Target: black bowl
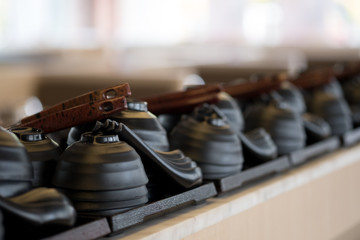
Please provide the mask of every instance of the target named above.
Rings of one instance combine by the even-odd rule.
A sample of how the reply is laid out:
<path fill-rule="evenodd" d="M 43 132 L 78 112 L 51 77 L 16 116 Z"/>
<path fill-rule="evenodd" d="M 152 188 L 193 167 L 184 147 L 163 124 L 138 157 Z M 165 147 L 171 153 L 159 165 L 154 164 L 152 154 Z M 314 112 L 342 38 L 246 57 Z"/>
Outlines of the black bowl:
<path fill-rule="evenodd" d="M 263 104 L 254 106 L 248 109 L 246 116 L 245 115 L 246 129 L 249 131 L 260 127 L 264 128 L 271 136 L 277 147 L 278 153 L 281 155 L 290 153 L 296 150 L 302 149 L 305 145 L 306 141 L 306 137 L 303 125 L 302 117 L 300 113 L 294 110 L 285 102 L 279 102 L 275 100 L 266 105 Z"/>
<path fill-rule="evenodd" d="M 241 110 L 237 102 L 228 94 L 222 91 L 219 95 L 219 101 L 216 106 L 217 106 L 227 119 L 229 123 L 232 127 L 234 131 L 238 136 L 242 144 L 243 148 L 243 152 L 245 157 L 245 161 L 247 165 L 252 165 L 260 162 L 267 161 L 273 159 L 277 156 L 277 149 L 275 144 L 268 133 L 264 129 L 260 128 L 244 134 L 242 133 L 245 124 L 243 115 Z"/>
<path fill-rule="evenodd" d="M 25 192 L 30 189 L 32 185 L 33 175 L 33 169 L 31 164 L 26 150 L 24 146 L 14 134 L 1 127 L 0 128 L 0 195 L 4 197 L 11 197 L 19 194 Z"/>
<path fill-rule="evenodd" d="M 208 168 L 202 169 L 204 179 L 209 179 L 220 178 L 240 171 L 242 167 L 243 161 L 242 150 L 239 138 L 227 122 L 226 119 L 215 106 L 205 104 L 200 107 L 196 108 L 192 114 L 183 118 L 173 130 L 170 135 L 170 145 L 172 149 L 179 149 L 183 151 L 185 155 L 189 157 L 200 165 L 202 164 L 213 165 L 214 167 L 219 166 L 219 171 L 217 175 L 211 169 L 211 172 L 207 172 Z M 228 171 L 224 171 L 224 168 L 229 166 L 237 166 L 228 169 Z"/>
<path fill-rule="evenodd" d="M 233 98 L 228 94 L 222 91 L 219 95 L 219 101 L 216 105 L 226 117 L 227 118 L 229 123 L 233 128 L 235 132 L 239 132 L 244 130 L 244 126 L 245 124 L 243 114 L 234 98 Z"/>
<path fill-rule="evenodd" d="M 148 182 L 140 157 L 133 148 L 126 143 L 119 140 L 117 135 L 93 135 L 90 133 L 84 133 L 80 141 L 73 144 L 67 148 L 61 156 L 54 178 L 53 183 L 58 187 L 75 190 L 95 191 L 114 190 L 125 189 L 143 186 Z"/>
<path fill-rule="evenodd" d="M 352 123 L 351 112 L 349 107 L 347 103 L 343 97 L 340 97 L 334 94 L 319 90 L 314 92 L 312 99 L 308 104 L 309 111 L 319 116 L 325 120 L 330 126 L 332 135 L 336 135 L 343 134 L 352 128 Z"/>
<path fill-rule="evenodd" d="M 304 113 L 306 110 L 306 106 L 304 98 L 302 94 L 299 89 L 289 82 L 285 82 L 282 86 L 277 92 L 281 97 L 283 101 L 290 105 L 293 110 L 300 113 Z"/>
<path fill-rule="evenodd" d="M 167 133 L 168 133 L 169 135 L 172 130 L 177 124 L 181 119 L 181 114 L 160 114 L 159 116 L 158 114 L 158 119 L 159 123 L 163 126 Z"/>
<path fill-rule="evenodd" d="M 144 204 L 148 201 L 148 192 L 146 186 L 148 179 L 141 161 L 140 157 L 135 150 L 126 143 L 119 140 L 118 135 L 114 135 L 98 133 L 83 133 L 80 141 L 76 142 L 69 146 L 61 156 L 55 174 L 53 182 L 55 186 L 59 187 L 72 201 L 77 211 L 84 213 L 95 213 L 95 215 L 103 215 L 109 213 L 120 212 L 126 209 L 138 206 Z"/>
<path fill-rule="evenodd" d="M 124 124 L 140 137 L 144 142 L 154 150 L 165 151 L 169 151 L 169 144 L 166 131 L 159 121 L 155 115 L 148 111 L 146 102 L 139 101 L 133 100 L 128 100 L 128 109 L 115 114 L 110 117 L 111 119 Z"/>
<path fill-rule="evenodd" d="M 12 128 L 11 131 L 17 135 L 21 142 L 25 147 L 28 153 L 29 159 L 32 164 L 34 172 L 34 178 L 33 185 L 34 187 L 45 186 L 51 186 L 52 178 L 54 174 L 58 159 L 61 153 L 61 149 L 59 148 L 58 144 L 44 134 L 40 131 L 32 128 Z"/>

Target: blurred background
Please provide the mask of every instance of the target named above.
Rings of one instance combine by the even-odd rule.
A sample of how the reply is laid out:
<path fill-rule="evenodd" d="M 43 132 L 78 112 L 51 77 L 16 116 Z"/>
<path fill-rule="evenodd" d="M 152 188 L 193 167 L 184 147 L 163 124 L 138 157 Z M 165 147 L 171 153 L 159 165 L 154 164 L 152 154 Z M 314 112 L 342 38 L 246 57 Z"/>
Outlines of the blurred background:
<path fill-rule="evenodd" d="M 129 81 L 134 97 L 148 96 L 181 89 L 185 82 L 197 81 L 199 76 L 207 83 L 228 81 L 238 77 L 247 77 L 253 73 L 275 72 L 284 71 L 292 75 L 308 67 L 334 63 L 338 61 L 355 61 L 359 59 L 360 35 L 360 1 L 355 0 L 170 0 L 27 0 L 0 0 L 0 76 L 1 80 L 0 109 L 0 120 L 5 125 L 13 122 L 28 114 L 38 111 L 42 108 L 93 89 L 109 86 Z"/>

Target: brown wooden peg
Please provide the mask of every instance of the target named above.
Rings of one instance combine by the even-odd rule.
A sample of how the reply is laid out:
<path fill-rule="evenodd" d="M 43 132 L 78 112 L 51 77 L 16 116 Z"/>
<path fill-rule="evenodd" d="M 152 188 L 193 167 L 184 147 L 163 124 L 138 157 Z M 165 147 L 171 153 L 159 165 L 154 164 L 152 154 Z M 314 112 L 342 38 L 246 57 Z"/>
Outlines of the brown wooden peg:
<path fill-rule="evenodd" d="M 57 131 L 71 127 L 89 122 L 91 122 L 105 118 L 117 112 L 127 109 L 127 104 L 126 99 L 123 95 L 121 97 L 83 104 L 57 112 L 52 113 L 40 118 L 36 118 L 35 120 L 24 123 L 20 123 L 18 127 L 31 127 L 35 128 L 40 129 L 45 133 L 49 133 Z"/>
<path fill-rule="evenodd" d="M 222 89 L 221 85 L 202 85 L 200 86 L 192 87 L 184 91 L 177 92 L 171 93 L 150 97 L 140 99 L 148 103 L 148 110 L 154 114 L 175 113 L 181 114 L 190 112 L 197 106 L 205 102 L 210 103 L 214 103 L 218 101 L 218 95 Z"/>
<path fill-rule="evenodd" d="M 287 76 L 284 72 L 276 75 L 270 75 L 260 76 L 254 81 L 249 81 L 251 80 L 240 82 L 235 81 L 224 84 L 224 91 L 230 95 L 235 98 L 243 99 L 247 99 L 256 97 L 262 94 L 268 93 L 275 90 L 279 89 L 282 83 L 287 80 Z"/>
<path fill-rule="evenodd" d="M 97 90 L 86 93 L 68 100 L 62 102 L 51 107 L 36 114 L 26 117 L 21 120 L 21 124 L 24 124 L 53 114 L 79 105 L 86 104 L 90 104 L 98 101 L 109 100 L 117 98 L 122 96 L 127 97 L 131 95 L 130 87 L 128 83 L 125 83 L 111 87 Z"/>
<path fill-rule="evenodd" d="M 334 71 L 330 68 L 319 68 L 321 69 L 317 69 L 306 71 L 302 73 L 298 76 L 290 80 L 291 83 L 300 88 L 305 89 L 310 89 L 322 86 L 323 85 L 327 84 L 335 80 L 335 76 Z"/>

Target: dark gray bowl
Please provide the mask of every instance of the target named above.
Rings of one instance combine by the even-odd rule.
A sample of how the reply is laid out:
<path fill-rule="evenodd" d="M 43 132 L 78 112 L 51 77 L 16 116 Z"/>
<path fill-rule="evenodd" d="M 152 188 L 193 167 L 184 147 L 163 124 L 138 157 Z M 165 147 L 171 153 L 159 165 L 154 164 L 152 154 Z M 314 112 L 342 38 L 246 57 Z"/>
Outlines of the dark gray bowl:
<path fill-rule="evenodd" d="M 299 89 L 289 82 L 285 82 L 282 86 L 277 92 L 285 102 L 289 104 L 293 110 L 300 113 L 304 113 L 306 110 L 306 106 L 304 98 L 302 94 Z"/>
<path fill-rule="evenodd" d="M 213 106 L 205 104 L 203 106 L 196 108 L 191 115 L 183 118 L 173 130 L 170 135 L 170 145 L 172 149 L 179 149 L 183 151 L 185 155 L 189 157 L 200 165 L 202 164 L 213 165 L 214 167 L 219 166 L 219 178 L 241 170 L 243 162 L 242 150 L 240 141 L 237 135 L 230 126 L 220 111 L 220 110 Z M 212 176 L 208 176 L 206 171 L 203 171 L 203 179 L 215 178 Z M 224 168 L 228 166 L 237 166 L 224 172 Z"/>
<path fill-rule="evenodd" d="M 251 165 L 255 164 L 259 162 L 266 161 L 273 159 L 277 156 L 277 149 L 275 144 L 268 133 L 264 129 L 260 128 L 257 129 L 244 134 L 243 132 L 245 123 L 242 112 L 235 99 L 226 93 L 223 92 L 219 94 L 219 101 L 217 104 L 217 106 L 227 119 L 229 123 L 233 129 L 237 134 L 242 144 L 246 163 L 247 165 Z"/>
<path fill-rule="evenodd" d="M 33 173 L 33 169 L 31 164 L 26 150 L 24 146 L 14 134 L 1 127 L 0 128 L 0 196 L 7 197 L 11 197 L 19 194 L 25 192 L 30 189 L 32 185 Z"/>
<path fill-rule="evenodd" d="M 84 133 L 81 140 L 69 146 L 61 156 L 54 178 L 53 182 L 55 186 L 72 190 L 99 191 L 125 189 L 139 187 L 145 185 L 148 181 L 140 157 L 133 148 L 124 142 L 120 141 L 117 135 L 93 135 L 90 133 Z"/>
<path fill-rule="evenodd" d="M 325 120 L 330 126 L 332 135 L 337 135 L 342 134 L 353 128 L 352 127 L 352 121 L 350 108 L 344 98 L 324 91 L 314 91 L 311 101 L 308 104 L 309 111 L 319 116 Z"/>
<path fill-rule="evenodd" d="M 62 152 L 57 143 L 56 143 L 51 139 L 46 136 L 41 131 L 31 128 L 12 128 L 11 131 L 17 135 L 21 142 L 25 147 L 28 153 L 29 159 L 32 164 L 34 172 L 34 178 L 33 185 L 34 187 L 43 186 L 51 186 L 51 183 L 59 157 Z"/>
<path fill-rule="evenodd" d="M 233 98 L 228 94 L 222 91 L 219 95 L 219 101 L 216 105 L 227 118 L 229 123 L 234 129 L 235 132 L 239 132 L 244 130 L 245 124 L 243 114 L 234 98 Z"/>
<path fill-rule="evenodd" d="M 293 110 L 288 104 L 283 102 L 281 103 L 275 100 L 267 105 L 260 105 L 254 106 L 248 110 L 245 119 L 246 125 L 246 129 L 250 131 L 250 130 L 261 127 L 265 129 L 271 136 L 277 147 L 278 153 L 281 155 L 290 153 L 296 150 L 302 149 L 305 145 L 306 141 L 306 137 L 303 125 L 302 115 L 298 112 Z"/>
<path fill-rule="evenodd" d="M 147 103 L 145 102 L 133 100 L 128 100 L 128 109 L 115 114 L 111 116 L 111 119 L 124 124 L 140 137 L 142 141 L 143 141 L 154 150 L 165 151 L 169 151 L 169 143 L 166 131 L 159 121 L 156 116 L 149 112 L 147 108 Z"/>

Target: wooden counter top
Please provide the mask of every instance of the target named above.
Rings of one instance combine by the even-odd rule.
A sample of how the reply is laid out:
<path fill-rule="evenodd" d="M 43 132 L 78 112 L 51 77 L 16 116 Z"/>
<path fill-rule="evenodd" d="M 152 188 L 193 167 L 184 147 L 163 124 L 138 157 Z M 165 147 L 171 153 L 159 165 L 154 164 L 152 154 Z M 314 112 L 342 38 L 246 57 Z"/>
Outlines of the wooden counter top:
<path fill-rule="evenodd" d="M 345 148 L 317 159 L 300 167 L 293 169 L 282 175 L 246 189 L 235 191 L 227 195 L 210 199 L 203 205 L 190 207 L 156 219 L 135 227 L 126 230 L 122 233 L 106 239 L 121 239 L 125 240 L 140 239 L 144 240 L 177 239 L 312 239 L 332 239 L 348 237 L 354 237 L 354 229 L 360 222 L 360 144 L 351 148 Z"/>

